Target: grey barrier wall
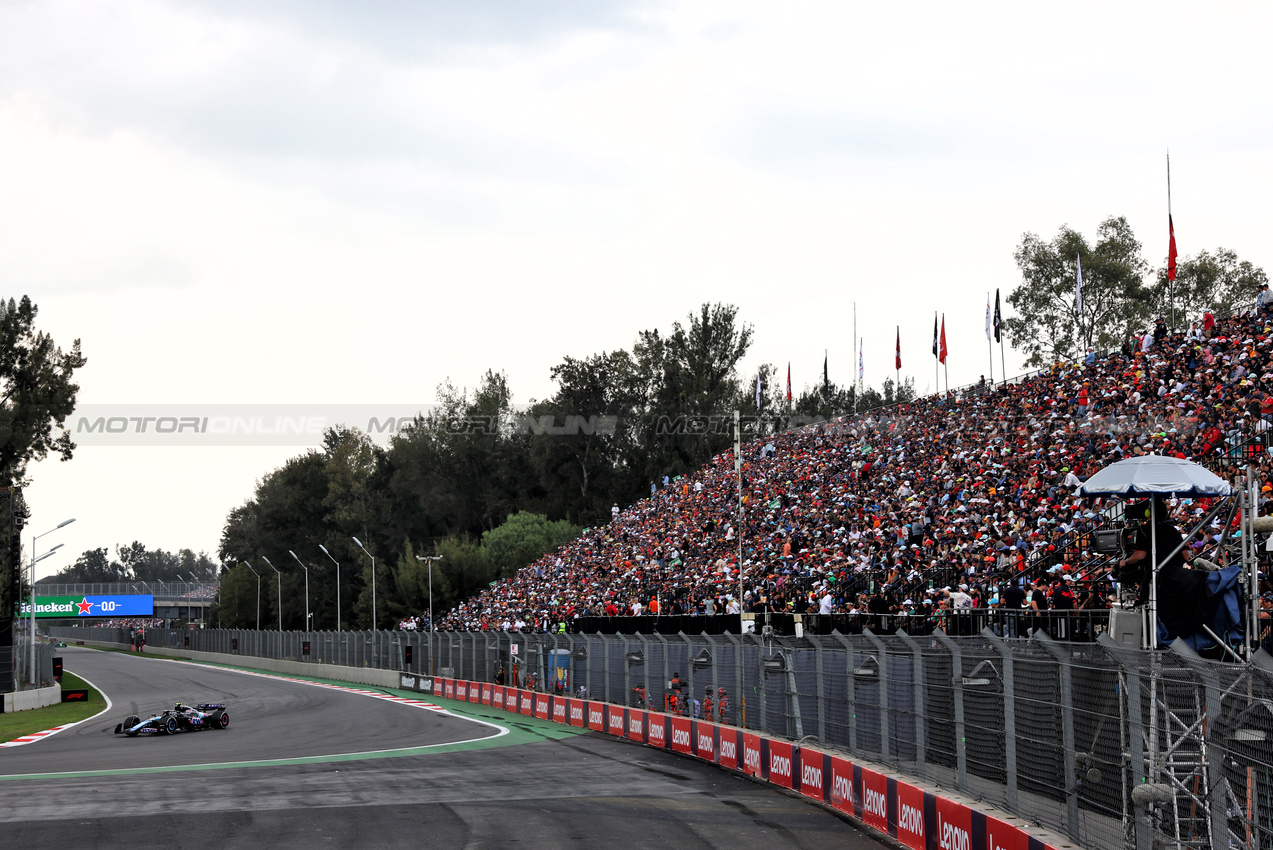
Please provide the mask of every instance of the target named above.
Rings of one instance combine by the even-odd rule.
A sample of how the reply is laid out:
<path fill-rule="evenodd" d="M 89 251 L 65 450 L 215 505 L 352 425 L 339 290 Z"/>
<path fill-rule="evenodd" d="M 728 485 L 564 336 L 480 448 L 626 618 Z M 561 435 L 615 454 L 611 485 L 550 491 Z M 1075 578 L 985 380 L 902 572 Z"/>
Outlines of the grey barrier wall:
<path fill-rule="evenodd" d="M 1261 667 L 1202 660 L 1181 644 L 1165 652 L 1126 650 L 1103 636 L 1095 643 L 1061 643 L 1039 632 L 1028 638 L 1003 638 L 988 630 L 975 636 L 842 634 L 765 638 L 759 635 L 561 635 L 496 632 L 277 632 L 151 629 L 146 634 L 149 645 L 236 656 L 308 662 L 319 677 L 325 665 L 377 668 L 550 690 L 621 704 L 704 714 L 711 694 L 711 719 L 844 752 L 991 804 L 1069 837 L 1084 848 L 1273 847 L 1273 675 Z M 54 628 L 55 636 L 129 643 L 128 630 Z"/>

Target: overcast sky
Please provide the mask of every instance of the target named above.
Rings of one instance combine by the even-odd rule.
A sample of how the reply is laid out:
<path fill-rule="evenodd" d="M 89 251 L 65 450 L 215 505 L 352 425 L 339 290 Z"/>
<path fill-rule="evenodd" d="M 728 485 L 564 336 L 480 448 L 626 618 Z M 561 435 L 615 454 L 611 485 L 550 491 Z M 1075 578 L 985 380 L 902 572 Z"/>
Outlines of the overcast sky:
<path fill-rule="evenodd" d="M 518 403 L 552 394 L 549 369 L 563 358 L 630 346 L 641 328 L 665 328 L 704 301 L 732 301 L 756 331 L 744 376 L 763 362 L 791 366 L 796 389 L 819 378 L 825 348 L 833 381 L 854 380 L 853 304 L 871 386 L 891 377 L 895 328 L 900 324 L 905 374 L 933 390 L 932 311 L 946 313 L 952 387 L 987 372 L 986 293 L 1018 284 L 1012 252 L 1026 230 L 1051 238 L 1063 223 L 1091 236 L 1106 215 L 1126 215 L 1155 266 L 1167 253 L 1165 153 L 1171 148 L 1174 216 L 1181 254 L 1223 246 L 1273 269 L 1268 37 L 1273 6 L 1237 3 L 914 4 L 465 0 L 461 2 L 296 0 L 7 2 L 0 6 L 0 293 L 36 300 L 40 325 L 65 346 L 78 336 L 90 363 L 80 373 L 84 405 L 183 405 L 216 411 L 233 404 L 427 405 L 444 379 L 471 388 L 487 368 L 506 372 Z M 301 447 L 156 445 L 82 446 L 72 462 L 35 465 L 28 494 L 36 534 L 73 515 L 79 522 L 39 541 L 66 547 L 41 565 L 41 576 L 61 569 L 85 549 L 139 540 L 151 547 L 215 551 L 226 512 L 250 496 L 255 481 Z"/>

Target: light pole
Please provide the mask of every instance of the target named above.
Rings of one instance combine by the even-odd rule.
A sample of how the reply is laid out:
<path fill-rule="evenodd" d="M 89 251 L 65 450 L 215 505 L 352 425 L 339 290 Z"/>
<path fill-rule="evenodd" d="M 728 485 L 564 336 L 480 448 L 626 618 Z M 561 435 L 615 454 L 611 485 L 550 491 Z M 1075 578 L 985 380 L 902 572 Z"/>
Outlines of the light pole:
<path fill-rule="evenodd" d="M 268 558 L 262 555 L 262 560 L 276 572 L 278 587 L 277 603 L 278 615 L 278 629 L 281 635 L 282 628 L 281 607 L 281 574 L 268 559 Z"/>
<path fill-rule="evenodd" d="M 30 684 L 35 685 L 35 674 L 36 652 L 35 646 L 36 630 L 35 622 L 36 618 L 36 603 L 35 564 L 42 558 L 36 558 L 36 542 L 39 538 L 62 528 L 76 521 L 74 517 L 60 523 L 53 529 L 33 537 L 32 542 L 32 557 L 30 577 L 30 592 L 31 596 L 30 609 L 30 660 L 31 664 L 30 671 Z M 43 557 L 50 555 L 63 544 L 59 544 Z"/>
<path fill-rule="evenodd" d="M 308 588 L 308 567 L 297 557 L 293 550 L 288 550 L 290 555 L 303 567 L 305 575 L 305 625 L 306 631 L 309 631 L 310 623 Z"/>
<path fill-rule="evenodd" d="M 251 565 L 248 561 L 243 561 L 244 565 L 258 578 L 256 612 L 256 630 L 260 632 L 260 587 L 261 577 Z"/>
<path fill-rule="evenodd" d="M 352 537 L 353 542 L 371 559 L 372 588 L 373 592 L 372 603 L 372 631 L 376 630 L 377 626 L 376 609 L 376 587 L 375 558 L 365 548 L 358 538 Z"/>
<path fill-rule="evenodd" d="M 336 566 L 336 588 L 337 592 L 336 609 L 337 631 L 341 631 L 341 622 L 340 618 L 341 610 L 340 583 L 340 565 L 322 544 L 318 544 L 320 549 Z"/>
<path fill-rule="evenodd" d="M 440 560 L 442 556 L 438 555 L 432 556 L 424 556 L 416 555 L 417 560 L 424 562 L 428 565 L 429 577 L 429 614 L 430 636 L 429 654 L 430 658 L 430 675 L 433 676 L 433 635 L 436 630 L 434 623 L 432 592 L 432 570 L 433 562 Z"/>

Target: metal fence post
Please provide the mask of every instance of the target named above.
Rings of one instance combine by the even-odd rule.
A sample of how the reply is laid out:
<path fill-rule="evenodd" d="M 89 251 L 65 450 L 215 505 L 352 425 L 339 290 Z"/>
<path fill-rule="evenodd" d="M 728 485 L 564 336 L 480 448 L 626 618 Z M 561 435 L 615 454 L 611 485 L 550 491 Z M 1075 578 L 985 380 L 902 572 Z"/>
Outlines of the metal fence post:
<path fill-rule="evenodd" d="M 727 633 L 723 636 L 730 641 L 734 648 L 734 665 L 735 679 L 734 686 L 735 700 L 738 704 L 734 710 L 737 718 L 742 719 L 741 709 L 742 705 L 741 700 L 743 695 L 744 681 L 743 651 L 741 639 L 731 633 Z M 733 724 L 739 727 L 743 728 L 743 722 Z M 720 719 L 724 722 L 724 716 Z"/>
<path fill-rule="evenodd" d="M 955 733 L 956 767 L 956 787 L 962 791 L 968 791 L 966 739 L 964 708 L 962 655 L 957 643 L 939 629 L 933 631 L 932 637 L 942 644 L 950 654 L 952 659 L 952 680 Z"/>
<path fill-rule="evenodd" d="M 889 763 L 891 747 L 891 728 L 889 704 L 888 660 L 886 647 L 882 640 L 869 629 L 864 629 L 863 634 L 872 644 L 875 648 L 877 653 L 877 680 L 879 684 L 879 702 L 881 746 L 881 759 L 885 764 Z"/>
<path fill-rule="evenodd" d="M 922 647 L 901 628 L 894 634 L 911 648 L 913 660 L 913 700 L 916 735 L 916 771 L 923 775 L 925 764 L 927 744 L 927 714 L 924 701 L 924 671 Z"/>
<path fill-rule="evenodd" d="M 832 637 L 843 646 L 845 657 L 846 679 L 846 696 L 848 704 L 847 717 L 849 748 L 852 753 L 858 754 L 857 733 L 857 713 L 854 666 L 854 651 L 853 646 L 849 639 L 836 630 L 832 630 Z"/>
<path fill-rule="evenodd" d="M 599 631 L 598 636 L 600 638 L 603 649 L 603 658 L 604 666 L 603 670 L 604 680 L 603 693 L 602 697 L 605 702 L 612 702 L 610 695 L 610 654 L 605 644 L 606 642 L 604 637 Z"/>
<path fill-rule="evenodd" d="M 1014 664 L 1011 649 L 1004 640 L 996 635 L 989 627 L 984 627 L 980 635 L 990 642 L 999 653 L 1003 667 L 1002 676 L 1004 692 L 1005 788 L 1007 805 L 1011 811 L 1018 811 L 1017 740 L 1015 732 L 1016 709 L 1015 705 Z"/>
<path fill-rule="evenodd" d="M 1068 835 L 1078 841 L 1079 832 L 1079 809 L 1075 757 L 1076 753 L 1073 712 L 1072 675 L 1066 651 L 1042 630 L 1035 629 L 1030 637 L 1058 662 L 1061 703 L 1063 781 L 1066 794 Z"/>
<path fill-rule="evenodd" d="M 825 687 L 823 673 L 823 648 L 820 642 L 814 642 L 816 686 L 817 726 L 817 737 L 819 741 L 825 743 L 827 739 L 826 734 Z"/>

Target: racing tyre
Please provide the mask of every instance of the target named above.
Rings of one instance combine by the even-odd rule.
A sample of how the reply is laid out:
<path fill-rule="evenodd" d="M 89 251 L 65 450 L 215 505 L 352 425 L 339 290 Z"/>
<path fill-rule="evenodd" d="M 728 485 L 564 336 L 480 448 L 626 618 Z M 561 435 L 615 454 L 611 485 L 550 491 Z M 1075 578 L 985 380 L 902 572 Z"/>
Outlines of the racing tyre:
<path fill-rule="evenodd" d="M 176 734 L 179 730 L 179 723 L 176 717 L 169 716 L 165 722 L 164 727 L 165 731 L 169 734 Z"/>
<path fill-rule="evenodd" d="M 124 720 L 122 724 L 122 728 L 127 736 L 132 737 L 136 737 L 139 733 L 135 731 L 127 731 L 130 730 L 140 722 L 140 718 L 135 715 L 129 715 Z"/>
<path fill-rule="evenodd" d="M 230 720 L 227 712 L 222 712 L 215 722 L 214 728 L 224 729 L 228 728 Z"/>

